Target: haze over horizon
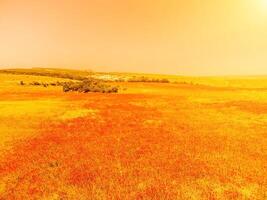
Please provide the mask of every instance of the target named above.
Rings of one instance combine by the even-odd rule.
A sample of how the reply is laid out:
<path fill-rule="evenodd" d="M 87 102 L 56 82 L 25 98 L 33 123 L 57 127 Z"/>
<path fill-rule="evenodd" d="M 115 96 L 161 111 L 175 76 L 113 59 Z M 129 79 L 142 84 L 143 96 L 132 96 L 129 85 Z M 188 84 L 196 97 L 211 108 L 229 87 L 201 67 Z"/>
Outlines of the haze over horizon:
<path fill-rule="evenodd" d="M 172 0 L 78 0 L 74 2 L 70 0 L 48 0 L 44 1 L 26 0 L 0 0 L 0 68 L 35 67 L 48 67 L 86 69 L 97 71 L 137 72 L 185 75 L 263 75 L 267 73 L 267 0 L 203 0 L 190 0 L 186 1 Z"/>

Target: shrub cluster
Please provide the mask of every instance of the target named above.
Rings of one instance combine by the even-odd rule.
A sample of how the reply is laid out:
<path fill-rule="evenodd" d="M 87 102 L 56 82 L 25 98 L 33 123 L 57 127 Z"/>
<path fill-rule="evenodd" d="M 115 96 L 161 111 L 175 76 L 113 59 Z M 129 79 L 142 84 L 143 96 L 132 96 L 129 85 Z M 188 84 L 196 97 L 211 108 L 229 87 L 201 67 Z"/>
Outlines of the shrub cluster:
<path fill-rule="evenodd" d="M 169 80 L 165 78 L 161 79 L 154 78 L 150 78 L 142 76 L 140 77 L 133 77 L 129 79 L 128 78 L 128 82 L 144 82 L 159 83 L 167 83 L 171 82 Z"/>
<path fill-rule="evenodd" d="M 112 86 L 109 85 L 99 81 L 93 80 L 84 80 L 86 81 L 78 82 L 68 82 L 63 85 L 63 91 L 65 92 L 76 91 L 85 93 L 89 92 L 93 92 L 110 93 L 117 93 L 118 91 L 118 87 Z"/>
<path fill-rule="evenodd" d="M 88 92 L 92 92 L 111 93 L 117 93 L 119 89 L 119 87 L 109 85 L 101 81 L 93 79 L 88 79 L 83 81 L 79 81 L 73 82 L 75 81 L 66 82 L 62 82 L 56 81 L 58 82 L 49 82 L 49 83 L 34 81 L 28 84 L 27 84 L 22 81 L 21 80 L 19 84 L 23 86 L 25 85 L 38 86 L 48 87 L 49 86 L 61 86 L 63 87 L 63 91 L 66 92 L 74 91 L 86 93 Z"/>
<path fill-rule="evenodd" d="M 52 86 L 62 86 L 67 82 L 58 82 L 60 81 L 55 82 L 51 82 L 47 83 L 43 82 L 34 81 L 30 83 L 29 84 L 29 85 L 34 86 L 41 86 L 45 87 Z M 26 84 L 22 81 L 21 80 L 20 85 L 24 85 Z"/>

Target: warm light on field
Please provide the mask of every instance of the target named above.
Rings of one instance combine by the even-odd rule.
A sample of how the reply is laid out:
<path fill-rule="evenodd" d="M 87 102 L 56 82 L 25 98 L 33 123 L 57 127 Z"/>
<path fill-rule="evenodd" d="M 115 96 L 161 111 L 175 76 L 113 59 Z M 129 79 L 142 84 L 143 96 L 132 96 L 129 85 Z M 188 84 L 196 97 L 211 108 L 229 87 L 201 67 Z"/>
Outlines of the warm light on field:
<path fill-rule="evenodd" d="M 265 199 L 267 186 L 266 165 L 266 148 L 267 97 L 266 90 L 267 82 L 267 77 L 237 77 L 233 78 L 201 77 L 168 77 L 178 83 L 132 83 L 128 82 L 116 83 L 128 89 L 119 94 L 87 93 L 64 93 L 60 88 L 20 85 L 19 81 L 29 82 L 38 80 L 43 82 L 59 80 L 58 78 L 4 74 L 0 74 L 0 153 L 5 152 L 0 158 L 0 199 L 68 199 L 72 200 L 93 199 L 186 199 Z"/>

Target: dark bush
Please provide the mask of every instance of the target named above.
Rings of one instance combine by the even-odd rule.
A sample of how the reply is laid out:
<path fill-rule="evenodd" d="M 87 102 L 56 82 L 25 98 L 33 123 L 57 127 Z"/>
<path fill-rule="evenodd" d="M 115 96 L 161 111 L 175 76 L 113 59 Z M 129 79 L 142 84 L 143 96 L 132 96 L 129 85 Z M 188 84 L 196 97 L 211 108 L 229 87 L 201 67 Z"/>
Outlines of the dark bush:
<path fill-rule="evenodd" d="M 46 83 L 44 83 L 40 84 L 44 87 L 48 87 L 50 85 Z"/>
<path fill-rule="evenodd" d="M 31 85 L 38 86 L 42 84 L 36 81 L 33 82 L 29 84 Z"/>
<path fill-rule="evenodd" d="M 71 90 L 69 86 L 69 84 L 65 84 L 64 86 L 63 84 L 63 91 L 66 92 L 72 91 Z"/>

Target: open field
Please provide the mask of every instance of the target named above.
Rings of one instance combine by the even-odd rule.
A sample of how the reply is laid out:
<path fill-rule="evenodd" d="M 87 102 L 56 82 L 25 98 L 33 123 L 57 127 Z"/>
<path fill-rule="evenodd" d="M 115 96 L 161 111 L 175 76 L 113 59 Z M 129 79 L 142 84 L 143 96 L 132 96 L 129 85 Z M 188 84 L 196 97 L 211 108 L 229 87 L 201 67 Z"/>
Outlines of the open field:
<path fill-rule="evenodd" d="M 6 200 L 43 199 L 50 200 L 117 199 L 174 199 L 203 200 L 248 199 L 263 200 L 267 198 L 267 77 L 192 78 L 188 77 L 168 77 L 173 83 L 118 83 L 125 89 L 116 94 L 62 92 L 62 87 L 47 87 L 21 86 L 17 84 L 22 80 L 27 82 L 36 81 L 56 81 L 65 79 L 25 75 L 0 74 L 0 199 Z"/>

